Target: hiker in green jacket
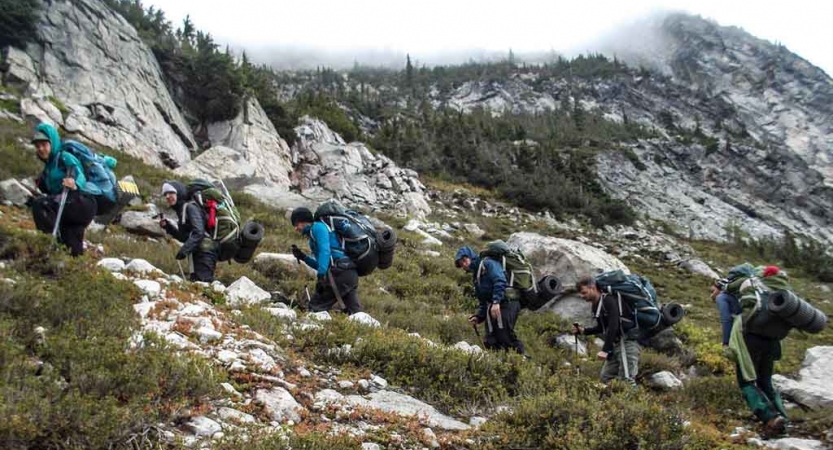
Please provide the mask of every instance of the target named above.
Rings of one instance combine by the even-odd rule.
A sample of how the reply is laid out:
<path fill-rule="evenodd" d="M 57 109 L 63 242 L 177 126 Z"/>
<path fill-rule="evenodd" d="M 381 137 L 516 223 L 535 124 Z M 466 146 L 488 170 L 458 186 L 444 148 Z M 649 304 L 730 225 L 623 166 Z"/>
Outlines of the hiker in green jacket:
<path fill-rule="evenodd" d="M 36 182 L 37 187 L 44 195 L 31 201 L 34 222 L 37 229 L 45 233 L 53 233 L 56 221 L 60 221 L 58 225 L 58 240 L 69 248 L 73 257 L 83 253 L 85 231 L 96 215 L 97 207 L 95 199 L 85 191 L 87 182 L 83 166 L 78 159 L 67 151 L 62 151 L 63 144 L 57 130 L 51 125 L 43 123 L 36 127 L 32 141 L 37 157 L 44 163 L 44 167 Z M 65 202 L 62 214 L 58 217 L 61 201 L 65 197 Z"/>

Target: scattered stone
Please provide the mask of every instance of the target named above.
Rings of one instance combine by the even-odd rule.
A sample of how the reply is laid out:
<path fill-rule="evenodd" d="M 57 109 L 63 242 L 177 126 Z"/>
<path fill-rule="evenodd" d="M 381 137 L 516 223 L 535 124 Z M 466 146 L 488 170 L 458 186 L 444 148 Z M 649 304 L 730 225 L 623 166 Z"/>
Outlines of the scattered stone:
<path fill-rule="evenodd" d="M 677 262 L 678 266 L 695 274 L 698 274 L 710 279 L 713 280 L 720 278 L 720 276 L 704 262 L 698 259 L 690 259 Z"/>
<path fill-rule="evenodd" d="M 230 383 L 224 382 L 225 383 L 221 383 L 221 386 L 225 392 L 226 392 L 234 397 L 241 398 L 242 396 Z"/>
<path fill-rule="evenodd" d="M 327 311 L 323 311 L 321 312 L 316 312 L 308 313 L 307 317 L 310 319 L 318 321 L 329 321 L 333 319 Z"/>
<path fill-rule="evenodd" d="M 273 307 L 271 308 L 265 308 L 266 311 L 273 316 L 292 322 L 297 321 L 297 314 L 295 310 L 283 308 Z"/>
<path fill-rule="evenodd" d="M 578 355 L 585 356 L 588 354 L 586 345 L 583 341 L 579 339 L 576 345 L 576 336 L 569 334 L 562 334 L 557 337 L 555 342 L 558 346 L 570 351 L 572 353 L 576 351 Z"/>
<path fill-rule="evenodd" d="M 429 250 L 425 249 L 426 250 L 420 250 L 420 254 L 424 255 L 429 257 L 436 258 L 441 256 L 441 253 L 433 250 Z"/>
<path fill-rule="evenodd" d="M 347 380 L 343 380 L 338 382 L 338 384 L 339 388 L 344 389 L 351 389 L 355 386 L 353 382 Z"/>
<path fill-rule="evenodd" d="M 198 437 L 212 437 L 214 434 L 222 431 L 221 425 L 215 421 L 203 416 L 192 417 L 188 422 L 185 423 L 184 427 L 186 431 Z"/>
<path fill-rule="evenodd" d="M 222 294 L 223 293 L 225 293 L 226 289 L 227 289 L 225 285 L 219 281 L 217 280 L 216 280 L 211 283 L 211 286 L 214 292 Z"/>
<path fill-rule="evenodd" d="M 648 384 L 653 387 L 663 390 L 674 390 L 683 386 L 683 384 L 673 373 L 666 371 L 662 371 L 651 375 L 648 381 Z"/>
<path fill-rule="evenodd" d="M 440 240 L 432 236 L 426 232 L 418 228 L 415 232 L 423 237 L 422 244 L 428 246 L 441 246 L 444 244 Z"/>
<path fill-rule="evenodd" d="M 254 257 L 253 263 L 256 267 L 261 268 L 268 265 L 273 264 L 279 265 L 283 269 L 291 273 L 305 273 L 311 276 L 315 276 L 316 272 L 315 270 L 303 263 L 298 261 L 292 254 L 266 253 L 260 253 Z"/>
<path fill-rule="evenodd" d="M 367 442 L 364 442 L 361 444 L 362 450 L 382 450 L 382 448 L 379 444 Z"/>
<path fill-rule="evenodd" d="M 130 232 L 138 235 L 154 237 L 163 237 L 167 234 L 159 225 L 159 221 L 153 218 L 156 213 L 156 207 L 152 205 L 152 207 L 145 211 L 125 211 L 121 213 L 121 217 L 119 221 L 120 225 Z"/>
<path fill-rule="evenodd" d="M 155 272 L 161 273 L 161 271 L 147 261 L 143 259 L 133 259 L 125 266 L 125 270 L 128 271 L 141 274 L 147 274 Z"/>
<path fill-rule="evenodd" d="M 349 316 L 348 320 L 366 325 L 372 327 L 377 328 L 381 326 L 380 322 L 372 317 L 368 314 L 364 312 L 359 312 Z"/>
<path fill-rule="evenodd" d="M 107 270 L 111 272 L 120 272 L 125 269 L 126 265 L 121 259 L 115 258 L 104 258 L 97 263 L 97 267 L 102 267 Z"/>
<path fill-rule="evenodd" d="M 135 280 L 134 283 L 140 290 L 150 298 L 155 298 L 160 295 L 161 290 L 161 286 L 159 282 L 151 280 Z"/>
<path fill-rule="evenodd" d="M 223 334 L 207 326 L 204 326 L 197 329 L 196 333 L 201 343 L 206 343 L 222 339 Z"/>
<path fill-rule="evenodd" d="M 474 416 L 469 419 L 469 425 L 473 427 L 478 428 L 480 427 L 487 422 L 487 418 L 476 416 Z"/>
<path fill-rule="evenodd" d="M 374 375 L 371 379 L 370 381 L 375 384 L 382 388 L 384 388 L 388 386 L 388 381 L 383 378 L 377 375 Z"/>
<path fill-rule="evenodd" d="M 358 384 L 361 389 L 366 391 L 370 389 L 371 384 L 370 381 L 369 381 L 365 379 L 362 379 L 358 381 Z"/>
<path fill-rule="evenodd" d="M 300 412 L 303 411 L 303 407 L 299 404 L 287 390 L 281 387 L 274 387 L 269 390 L 261 389 L 255 392 L 255 401 L 263 405 L 265 411 L 273 421 L 281 422 L 290 420 L 296 423 L 301 420 Z"/>
<path fill-rule="evenodd" d="M 474 237 L 478 239 L 485 235 L 485 231 L 481 229 L 478 225 L 471 223 L 467 223 L 463 225 L 463 228 L 470 234 Z"/>
<path fill-rule="evenodd" d="M 226 296 L 229 306 L 236 307 L 234 306 L 257 304 L 268 300 L 272 297 L 268 292 L 257 286 L 253 281 L 243 275 L 242 277 L 230 285 L 226 290 Z"/>
<path fill-rule="evenodd" d="M 429 444 L 433 448 L 439 448 L 440 444 L 434 431 L 430 428 L 423 428 L 423 437 Z"/>
<path fill-rule="evenodd" d="M 299 369 L 299 374 L 301 377 L 308 378 L 312 376 L 312 375 L 309 370 L 305 369 L 301 369 L 300 371 Z"/>
<path fill-rule="evenodd" d="M 463 341 L 459 341 L 461 342 L 456 343 L 452 348 L 459 350 L 465 353 L 472 354 L 478 354 L 482 352 L 482 350 L 479 346 L 475 345 L 471 345 L 467 342 Z"/>
<path fill-rule="evenodd" d="M 252 415 L 244 413 L 235 409 L 226 407 L 220 407 L 217 412 L 219 416 L 223 421 L 235 423 L 240 424 L 249 424 L 256 423 L 256 419 Z"/>
<path fill-rule="evenodd" d="M 146 319 L 151 310 L 155 308 L 157 302 L 143 302 L 132 305 L 134 310 L 142 319 Z"/>

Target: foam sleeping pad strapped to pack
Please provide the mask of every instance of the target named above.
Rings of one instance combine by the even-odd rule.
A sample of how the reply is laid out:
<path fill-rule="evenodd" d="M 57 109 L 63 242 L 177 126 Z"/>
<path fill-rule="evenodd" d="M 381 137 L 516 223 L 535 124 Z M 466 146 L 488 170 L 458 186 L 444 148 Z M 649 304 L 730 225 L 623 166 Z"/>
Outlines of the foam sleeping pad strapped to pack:
<path fill-rule="evenodd" d="M 540 296 L 547 299 L 548 301 L 550 300 L 561 292 L 561 282 L 556 277 L 551 275 L 547 275 L 540 279 L 537 284 L 539 295 Z"/>
<path fill-rule="evenodd" d="M 665 305 L 661 308 L 662 318 L 662 324 L 666 326 L 672 326 L 680 321 L 684 317 L 685 313 L 684 308 L 680 305 L 676 303 L 670 303 Z"/>
<path fill-rule="evenodd" d="M 234 257 L 234 261 L 241 264 L 248 263 L 253 257 L 258 246 L 264 237 L 265 231 L 262 225 L 252 221 L 248 221 L 243 227 L 240 236 L 240 243 L 238 251 Z"/>
<path fill-rule="evenodd" d="M 815 334 L 821 332 L 826 326 L 828 319 L 824 313 L 813 306 L 805 300 L 797 296 L 792 291 L 777 291 L 770 294 L 768 309 L 799 330 Z"/>
<path fill-rule="evenodd" d="M 381 230 L 377 230 L 377 239 L 379 247 L 379 258 L 378 269 L 383 270 L 387 269 L 392 265 L 394 257 L 397 240 L 397 236 L 394 230 L 388 227 Z"/>

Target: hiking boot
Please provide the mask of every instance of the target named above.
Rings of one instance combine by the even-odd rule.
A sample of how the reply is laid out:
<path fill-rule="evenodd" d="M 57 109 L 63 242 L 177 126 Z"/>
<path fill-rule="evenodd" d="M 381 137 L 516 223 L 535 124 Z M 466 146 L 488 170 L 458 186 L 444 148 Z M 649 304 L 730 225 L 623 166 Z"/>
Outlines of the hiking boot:
<path fill-rule="evenodd" d="M 768 421 L 766 424 L 765 429 L 766 434 L 770 436 L 777 436 L 782 434 L 785 432 L 786 424 L 786 420 L 781 416 L 776 416 Z"/>

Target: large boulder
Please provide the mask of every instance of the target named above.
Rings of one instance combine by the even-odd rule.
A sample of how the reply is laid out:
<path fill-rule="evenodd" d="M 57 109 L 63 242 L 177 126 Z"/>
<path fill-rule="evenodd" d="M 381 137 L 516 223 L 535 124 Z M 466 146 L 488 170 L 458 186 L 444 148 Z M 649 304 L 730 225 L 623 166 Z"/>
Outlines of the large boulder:
<path fill-rule="evenodd" d="M 544 236 L 529 232 L 519 232 L 511 235 L 507 241 L 510 247 L 519 248 L 533 265 L 537 275 L 553 274 L 565 285 L 574 284 L 582 275 L 590 275 L 609 270 L 622 270 L 629 274 L 628 268 L 617 258 L 597 248 L 577 241 Z"/>
<path fill-rule="evenodd" d="M 9 179 L 4 181 L 0 182 L 0 199 L 10 202 L 14 205 L 19 207 L 23 207 L 28 199 L 33 196 L 32 192 L 23 185 L 22 183 L 15 179 Z"/>
<path fill-rule="evenodd" d="M 813 409 L 833 408 L 833 391 L 830 387 L 829 377 L 833 370 L 833 346 L 817 346 L 807 350 L 797 381 L 780 375 L 773 375 L 773 382 L 781 392 L 798 403 Z"/>
<path fill-rule="evenodd" d="M 271 267 L 278 267 L 283 271 L 295 273 L 304 273 L 315 277 L 316 271 L 305 264 L 299 261 L 291 254 L 265 253 L 258 253 L 253 260 L 255 267 L 262 271 L 266 271 Z"/>
<path fill-rule="evenodd" d="M 151 204 L 146 211 L 123 211 L 119 220 L 119 224 L 131 233 L 153 237 L 164 237 L 166 233 L 159 225 L 159 220 L 153 218 L 157 212 L 155 206 Z"/>
<path fill-rule="evenodd" d="M 592 313 L 589 304 L 575 294 L 574 285 L 582 275 L 590 275 L 609 270 L 622 270 L 629 274 L 628 269 L 621 261 L 599 249 L 577 241 L 544 236 L 529 232 L 519 232 L 511 235 L 507 241 L 510 247 L 520 249 L 532 264 L 538 277 L 549 274 L 556 276 L 563 284 L 564 292 L 538 311 L 550 310 L 565 318 L 587 324 L 591 322 Z"/>
<path fill-rule="evenodd" d="M 124 18 L 99 0 L 45 1 L 40 6 L 36 43 L 31 43 L 24 49 L 10 48 L 5 62 L 8 66 L 5 81 L 23 89 L 25 95 L 21 102 L 27 116 L 64 126 L 66 130 L 102 145 L 122 150 L 151 164 L 181 164 L 190 160 L 190 151 L 196 147 L 189 127 L 171 98 L 153 53 Z"/>

